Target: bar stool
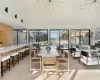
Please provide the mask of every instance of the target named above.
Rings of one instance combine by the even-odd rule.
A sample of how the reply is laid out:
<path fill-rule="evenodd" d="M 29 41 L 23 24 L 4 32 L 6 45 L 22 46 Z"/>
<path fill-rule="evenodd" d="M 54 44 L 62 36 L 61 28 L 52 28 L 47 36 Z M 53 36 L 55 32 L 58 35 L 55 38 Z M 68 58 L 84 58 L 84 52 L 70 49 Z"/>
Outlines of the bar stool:
<path fill-rule="evenodd" d="M 9 54 L 12 59 L 12 61 L 11 61 L 14 68 L 16 62 L 20 63 L 19 62 L 19 53 L 18 52 L 14 52 Z M 15 60 L 15 57 L 17 57 L 17 60 Z"/>
<path fill-rule="evenodd" d="M 29 55 L 29 48 L 25 48 L 25 56 Z"/>
<path fill-rule="evenodd" d="M 10 56 L 8 55 L 6 56 L 1 56 L 1 76 L 3 76 L 3 72 L 8 69 L 10 70 Z M 3 62 L 6 61 L 6 65 L 4 69 L 4 67 Z"/>
<path fill-rule="evenodd" d="M 17 51 L 19 52 L 19 56 L 21 57 L 18 58 L 23 59 L 24 55 L 25 49 L 21 49 L 23 50 Z"/>

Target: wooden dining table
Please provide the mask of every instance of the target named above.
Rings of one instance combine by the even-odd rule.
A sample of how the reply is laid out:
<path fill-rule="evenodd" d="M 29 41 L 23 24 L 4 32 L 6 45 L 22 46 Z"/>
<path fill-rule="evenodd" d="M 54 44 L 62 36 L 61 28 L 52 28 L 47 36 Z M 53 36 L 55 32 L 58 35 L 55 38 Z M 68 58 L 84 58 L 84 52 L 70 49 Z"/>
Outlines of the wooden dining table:
<path fill-rule="evenodd" d="M 54 57 L 59 56 L 59 54 L 55 48 L 56 47 L 51 47 L 51 51 L 50 49 L 49 53 L 46 49 L 46 45 L 44 48 L 43 46 L 38 54 L 38 56 L 47 57 Z"/>

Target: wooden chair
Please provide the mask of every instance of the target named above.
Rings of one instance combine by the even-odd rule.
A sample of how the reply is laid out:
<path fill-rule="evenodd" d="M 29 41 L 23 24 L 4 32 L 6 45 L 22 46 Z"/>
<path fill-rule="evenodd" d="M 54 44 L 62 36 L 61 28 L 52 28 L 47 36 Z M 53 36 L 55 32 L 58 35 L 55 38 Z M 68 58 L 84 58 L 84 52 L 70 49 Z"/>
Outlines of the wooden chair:
<path fill-rule="evenodd" d="M 57 57 L 58 64 L 58 68 L 60 71 L 60 65 L 65 65 L 65 63 L 67 67 L 68 65 L 68 53 L 64 52 L 64 56 Z M 63 71 L 67 71 L 69 70 L 65 70 L 65 66 L 63 70 Z"/>
<path fill-rule="evenodd" d="M 41 70 L 41 65 L 42 57 L 37 55 L 36 53 L 37 52 L 33 50 L 33 52 L 31 52 L 31 66 L 35 64 L 39 64 L 38 63 L 40 64 L 40 68 L 39 69 L 35 69 L 31 68 L 33 70 Z M 33 63 L 33 64 L 32 65 L 32 63 Z"/>
<path fill-rule="evenodd" d="M 60 76 L 58 71 L 58 67 L 56 66 L 58 66 L 56 57 L 43 57 L 42 60 L 42 64 L 43 76 L 43 80 L 46 79 L 51 75 L 59 75 Z M 47 71 L 47 76 L 48 77 L 44 78 L 44 73 L 46 73 Z M 50 73 L 51 73 L 51 74 L 50 75 Z"/>
<path fill-rule="evenodd" d="M 4 56 L 1 56 L 1 76 L 3 76 L 3 72 L 8 69 L 10 70 L 10 56 L 8 55 Z M 3 64 L 6 60 L 6 66 L 3 65 L 5 64 Z"/>

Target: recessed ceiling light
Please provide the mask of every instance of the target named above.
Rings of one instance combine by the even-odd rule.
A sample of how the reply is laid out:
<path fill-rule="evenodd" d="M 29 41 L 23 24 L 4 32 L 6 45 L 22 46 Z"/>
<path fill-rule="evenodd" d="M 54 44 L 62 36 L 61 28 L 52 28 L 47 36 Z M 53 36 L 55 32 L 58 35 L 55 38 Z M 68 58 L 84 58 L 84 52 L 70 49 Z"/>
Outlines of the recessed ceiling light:
<path fill-rule="evenodd" d="M 15 14 L 15 18 L 17 19 L 17 14 Z"/>
<path fill-rule="evenodd" d="M 6 7 L 5 10 L 6 13 L 8 13 L 8 7 Z"/>
<path fill-rule="evenodd" d="M 21 19 L 21 23 L 23 23 L 23 19 Z"/>

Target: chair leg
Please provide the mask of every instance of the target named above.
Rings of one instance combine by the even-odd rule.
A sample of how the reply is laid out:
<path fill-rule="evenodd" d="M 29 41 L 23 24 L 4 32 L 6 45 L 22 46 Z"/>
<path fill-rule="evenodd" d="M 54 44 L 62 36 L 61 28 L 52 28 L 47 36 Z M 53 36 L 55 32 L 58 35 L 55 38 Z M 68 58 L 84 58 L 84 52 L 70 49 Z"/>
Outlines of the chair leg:
<path fill-rule="evenodd" d="M 20 59 L 22 59 L 21 54 L 23 53 L 20 53 L 19 56 Z"/>
<path fill-rule="evenodd" d="M 3 62 L 1 62 L 1 76 L 3 76 Z"/>
<path fill-rule="evenodd" d="M 10 69 L 10 58 L 9 60 L 9 71 Z"/>
<path fill-rule="evenodd" d="M 41 58 L 40 60 L 40 71 L 42 67 L 41 64 Z"/>
<path fill-rule="evenodd" d="M 13 68 L 15 65 L 14 60 L 14 56 L 12 56 L 12 60 Z"/>
<path fill-rule="evenodd" d="M 21 52 L 21 57 L 23 61 L 23 52 Z"/>
<path fill-rule="evenodd" d="M 17 61 L 19 64 L 19 53 L 17 56 Z"/>
<path fill-rule="evenodd" d="M 75 58 L 75 51 L 74 53 L 74 60 Z"/>
<path fill-rule="evenodd" d="M 20 52 L 20 59 L 24 60 L 23 59 L 23 54 L 24 53 Z"/>
<path fill-rule="evenodd" d="M 6 60 L 7 69 L 9 67 L 8 60 Z"/>
<path fill-rule="evenodd" d="M 44 71 L 42 72 L 43 78 L 43 80 L 44 80 Z"/>
<path fill-rule="evenodd" d="M 22 52 L 22 56 L 24 59 L 24 52 Z"/>

